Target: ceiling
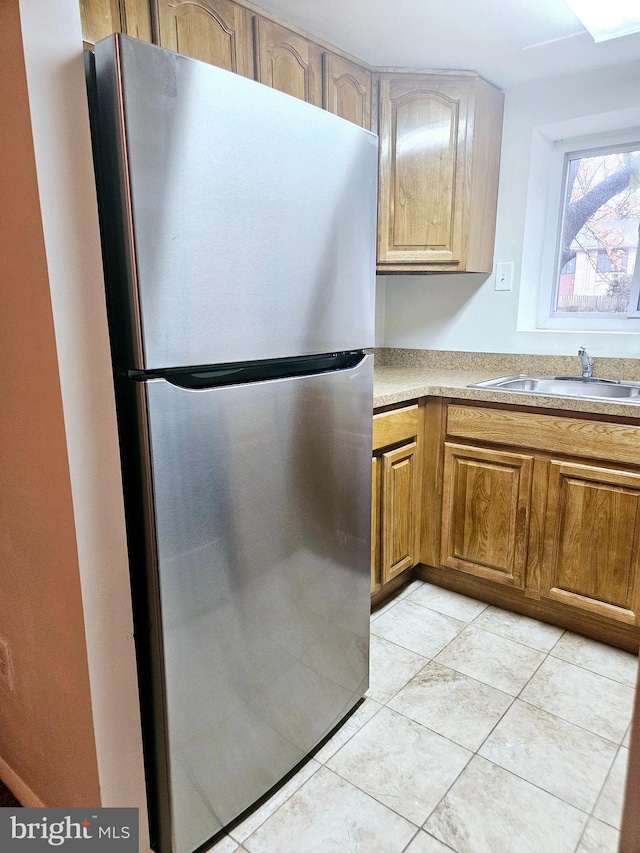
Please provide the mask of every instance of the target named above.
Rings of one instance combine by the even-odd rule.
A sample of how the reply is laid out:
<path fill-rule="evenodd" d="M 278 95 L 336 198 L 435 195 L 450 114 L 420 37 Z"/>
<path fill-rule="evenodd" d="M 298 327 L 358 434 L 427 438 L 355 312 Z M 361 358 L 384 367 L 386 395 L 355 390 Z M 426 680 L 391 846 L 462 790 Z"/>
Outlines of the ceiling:
<path fill-rule="evenodd" d="M 260 7 L 359 58 L 372 65 L 469 70 L 477 71 L 486 79 L 503 89 L 534 80 L 606 67 L 640 59 L 640 33 L 596 44 L 563 0 L 254 0 Z"/>

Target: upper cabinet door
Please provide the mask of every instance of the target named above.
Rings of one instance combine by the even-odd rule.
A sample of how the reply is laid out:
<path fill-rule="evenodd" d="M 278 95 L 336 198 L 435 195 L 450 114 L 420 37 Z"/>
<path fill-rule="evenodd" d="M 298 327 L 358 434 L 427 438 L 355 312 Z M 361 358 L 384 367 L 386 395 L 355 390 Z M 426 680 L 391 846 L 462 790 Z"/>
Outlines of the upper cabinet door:
<path fill-rule="evenodd" d="M 465 176 L 467 167 L 466 144 L 468 99 L 467 81 L 438 76 L 382 75 L 380 82 L 380 189 L 378 251 L 378 263 L 433 263 L 455 267 L 460 263 L 464 253 L 463 212 Z"/>
<path fill-rule="evenodd" d="M 250 12 L 228 0 L 158 0 L 159 45 L 185 55 L 206 62 L 247 77 L 253 77 L 253 56 Z"/>
<path fill-rule="evenodd" d="M 83 40 L 86 46 L 90 46 L 116 32 L 122 32 L 142 40 L 151 41 L 151 29 L 150 10 L 148 0 L 80 0 L 80 8 Z"/>
<path fill-rule="evenodd" d="M 503 103 L 502 93 L 469 71 L 449 74 L 423 74 L 387 73 L 380 75 L 379 100 L 380 168 L 378 238 L 378 269 L 382 272 L 467 271 L 492 272 Z"/>
<path fill-rule="evenodd" d="M 256 79 L 260 82 L 319 107 L 322 107 L 322 78 L 321 74 L 322 60 L 321 49 L 313 43 L 283 27 L 259 17 L 255 17 L 255 53 Z"/>
<path fill-rule="evenodd" d="M 366 129 L 370 129 L 372 77 L 371 72 L 345 59 L 326 51 L 323 55 L 323 108 Z"/>

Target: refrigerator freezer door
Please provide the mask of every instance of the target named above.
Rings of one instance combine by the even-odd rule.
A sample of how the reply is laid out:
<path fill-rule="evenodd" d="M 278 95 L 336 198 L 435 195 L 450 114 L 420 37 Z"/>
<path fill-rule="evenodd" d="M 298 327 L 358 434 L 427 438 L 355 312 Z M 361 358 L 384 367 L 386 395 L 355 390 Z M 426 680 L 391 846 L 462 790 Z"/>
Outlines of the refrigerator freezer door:
<path fill-rule="evenodd" d="M 124 221 L 104 229 L 108 233 L 120 231 L 129 246 L 121 262 L 123 321 L 131 324 L 131 362 L 118 366 L 143 370 L 262 359 L 359 349 L 373 346 L 377 161 L 377 136 L 315 107 L 232 73 L 118 34 L 96 45 L 100 142 L 108 144 L 105 188 L 115 194 L 109 209 Z"/>
<path fill-rule="evenodd" d="M 353 707 L 368 687 L 369 613 L 371 406 L 372 356 L 365 356 L 358 366 L 342 371 L 206 390 L 187 390 L 157 379 L 145 383 L 153 493 L 162 637 L 166 687 L 156 711 L 165 715 L 174 843 L 177 853 L 193 850 L 253 803 L 295 766 Z"/>

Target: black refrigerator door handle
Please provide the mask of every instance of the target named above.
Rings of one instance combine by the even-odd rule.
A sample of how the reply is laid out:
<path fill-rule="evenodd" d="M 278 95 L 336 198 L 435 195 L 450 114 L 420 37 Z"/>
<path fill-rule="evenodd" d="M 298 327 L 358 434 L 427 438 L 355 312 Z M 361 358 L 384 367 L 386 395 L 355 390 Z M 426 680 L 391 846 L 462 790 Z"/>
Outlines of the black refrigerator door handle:
<path fill-rule="evenodd" d="M 297 357 L 253 362 L 241 364 L 226 364 L 202 367 L 169 369 L 149 372 L 133 371 L 129 374 L 130 378 L 141 381 L 157 378 L 162 378 L 174 386 L 186 389 L 204 389 L 300 376 L 306 376 L 350 369 L 357 366 L 367 356 L 361 351 L 325 354 L 320 356 Z"/>

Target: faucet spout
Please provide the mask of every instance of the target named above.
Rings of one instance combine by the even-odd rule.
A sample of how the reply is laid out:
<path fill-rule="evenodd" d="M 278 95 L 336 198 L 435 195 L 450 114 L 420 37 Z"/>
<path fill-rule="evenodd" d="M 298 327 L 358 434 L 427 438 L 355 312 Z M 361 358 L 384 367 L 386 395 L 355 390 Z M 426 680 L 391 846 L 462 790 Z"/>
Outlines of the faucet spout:
<path fill-rule="evenodd" d="M 592 378 L 593 372 L 594 359 L 588 355 L 586 348 L 584 346 L 579 348 L 578 353 L 581 362 L 582 370 L 582 378 Z"/>

